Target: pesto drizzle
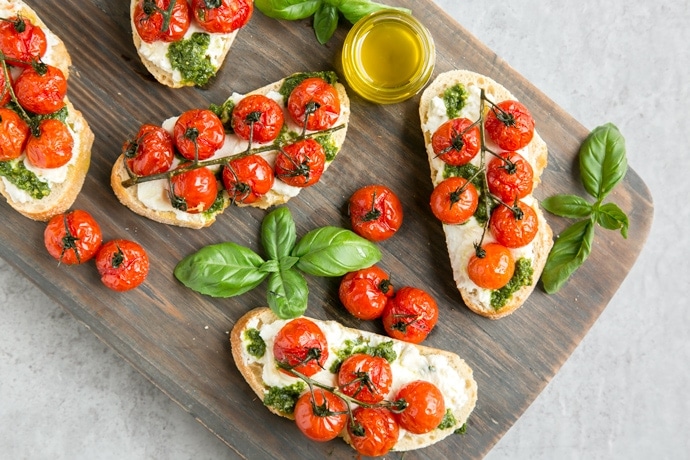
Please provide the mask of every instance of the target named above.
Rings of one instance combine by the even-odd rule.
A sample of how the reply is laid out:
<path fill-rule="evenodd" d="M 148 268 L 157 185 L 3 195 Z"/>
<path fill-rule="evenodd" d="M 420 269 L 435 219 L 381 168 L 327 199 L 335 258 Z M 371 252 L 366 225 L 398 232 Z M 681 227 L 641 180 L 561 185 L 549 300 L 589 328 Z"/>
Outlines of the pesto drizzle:
<path fill-rule="evenodd" d="M 512 278 L 505 286 L 497 290 L 493 290 L 491 293 L 491 306 L 497 311 L 504 307 L 512 294 L 524 286 L 532 285 L 534 270 L 530 259 L 521 256 L 515 263 L 515 270 Z"/>
<path fill-rule="evenodd" d="M 210 37 L 209 33 L 194 32 L 188 39 L 184 39 L 170 44 L 168 49 L 167 56 L 173 69 L 180 71 L 184 83 L 192 83 L 197 86 L 205 86 L 217 71 L 206 54 L 210 44 Z"/>
<path fill-rule="evenodd" d="M 17 188 L 26 192 L 34 199 L 42 199 L 50 194 L 50 188 L 47 182 L 40 180 L 36 174 L 26 168 L 23 161 L 19 160 L 0 161 L 0 176 L 5 178 Z"/>
<path fill-rule="evenodd" d="M 446 89 L 443 94 L 443 99 L 446 110 L 446 114 L 450 120 L 451 119 L 458 117 L 462 109 L 465 105 L 469 94 L 463 84 L 457 84 Z"/>
<path fill-rule="evenodd" d="M 284 387 L 270 387 L 264 397 L 264 405 L 274 408 L 282 413 L 291 414 L 294 412 L 294 408 L 298 398 L 305 391 L 306 387 L 305 382 L 299 381 L 291 385 Z"/>
<path fill-rule="evenodd" d="M 244 331 L 244 338 L 249 341 L 246 347 L 247 352 L 252 356 L 257 358 L 261 358 L 264 356 L 266 349 L 266 344 L 260 335 L 260 332 L 255 328 L 251 328 Z"/>
<path fill-rule="evenodd" d="M 362 353 L 377 357 L 381 357 L 385 359 L 389 362 L 393 362 L 397 358 L 397 354 L 393 349 L 393 341 L 387 341 L 375 346 L 370 345 L 369 340 L 360 337 L 355 340 L 345 340 L 343 348 L 336 351 L 337 360 L 335 360 L 329 370 L 334 374 L 338 372 L 341 365 L 348 357 L 358 353 Z"/>

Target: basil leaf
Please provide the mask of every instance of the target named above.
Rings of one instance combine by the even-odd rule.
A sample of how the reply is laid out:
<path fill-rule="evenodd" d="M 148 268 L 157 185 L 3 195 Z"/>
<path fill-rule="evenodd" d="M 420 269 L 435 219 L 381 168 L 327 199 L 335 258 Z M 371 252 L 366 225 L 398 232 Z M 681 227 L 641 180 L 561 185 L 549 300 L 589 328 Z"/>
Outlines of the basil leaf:
<path fill-rule="evenodd" d="M 593 129 L 581 146 L 579 155 L 581 172 L 583 185 L 588 193 L 600 201 L 622 180 L 627 171 L 627 162 L 624 138 L 616 127 L 611 122 Z"/>
<path fill-rule="evenodd" d="M 575 195 L 567 195 L 555 195 L 547 198 L 540 203 L 550 213 L 563 217 L 580 219 L 585 218 L 590 216 L 592 212 L 592 205 L 582 198 Z"/>
<path fill-rule="evenodd" d="M 322 3 L 320 7 L 315 13 L 313 27 L 315 31 L 316 37 L 320 44 L 326 44 L 336 30 L 338 23 L 338 9 L 333 5 L 326 3 Z"/>
<path fill-rule="evenodd" d="M 206 246 L 197 252 L 186 257 L 177 264 L 174 270 L 175 277 L 187 287 L 200 293 L 214 297 L 230 297 L 242 294 L 252 289 L 261 283 L 266 278 L 267 273 L 259 269 L 265 262 L 259 255 L 247 248 L 231 242 L 225 242 L 218 244 Z"/>
<path fill-rule="evenodd" d="M 288 207 L 280 207 L 267 214 L 262 222 L 261 235 L 262 245 L 270 259 L 279 259 L 289 255 L 295 245 L 296 239 L 296 233 L 295 224 Z"/>
<path fill-rule="evenodd" d="M 278 261 L 274 259 L 269 259 L 271 260 L 266 261 L 259 267 L 259 271 L 266 273 L 276 272 L 280 270 L 280 266 Z"/>
<path fill-rule="evenodd" d="M 254 5 L 266 16 L 273 18 L 289 20 L 295 20 L 307 18 L 313 15 L 317 11 L 323 0 L 255 0 Z"/>
<path fill-rule="evenodd" d="M 587 258 L 591 252 L 594 235 L 594 226 L 591 219 L 587 219 L 575 223 L 564 231 L 555 242 L 552 249 L 549 254 L 541 278 L 545 291 L 550 294 L 557 292 L 564 284 L 568 279 Z"/>
<path fill-rule="evenodd" d="M 345 0 L 347 1 L 342 1 L 338 8 L 343 15 L 350 23 L 354 24 L 365 16 L 374 12 L 385 9 L 389 9 L 407 12 L 411 14 L 411 10 L 404 8 L 390 6 L 370 1 L 371 0 Z"/>
<path fill-rule="evenodd" d="M 267 300 L 268 304 L 271 309 L 279 318 L 286 319 L 294 318 L 301 315 L 306 311 L 308 302 L 308 287 L 303 275 L 294 269 L 289 269 L 273 273 L 268 277 Z"/>
<path fill-rule="evenodd" d="M 614 203 L 606 203 L 599 207 L 595 215 L 597 223 L 603 227 L 610 230 L 620 230 L 623 237 L 627 239 L 629 223 L 627 215 Z"/>
<path fill-rule="evenodd" d="M 296 267 L 306 273 L 316 276 L 342 276 L 349 272 L 372 266 L 381 259 L 381 252 L 375 244 L 361 237 L 350 230 L 331 226 L 327 226 L 310 231 L 298 242 L 293 250 L 292 255 L 299 258 Z"/>

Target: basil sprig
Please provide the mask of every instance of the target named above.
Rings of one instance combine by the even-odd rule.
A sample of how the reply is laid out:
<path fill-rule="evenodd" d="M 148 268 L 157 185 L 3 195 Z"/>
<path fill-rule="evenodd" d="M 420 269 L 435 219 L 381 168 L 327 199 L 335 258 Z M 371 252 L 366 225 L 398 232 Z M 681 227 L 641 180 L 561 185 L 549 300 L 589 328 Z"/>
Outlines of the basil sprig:
<path fill-rule="evenodd" d="M 264 259 L 249 248 L 230 242 L 226 242 L 207 246 L 181 260 L 174 269 L 174 276 L 188 288 L 208 296 L 225 298 L 240 295 L 256 287 L 267 278 L 267 304 L 279 318 L 288 319 L 302 315 L 307 310 L 308 286 L 302 272 L 315 276 L 333 277 L 342 276 L 351 271 L 372 266 L 381 259 L 381 252 L 375 244 L 346 229 L 330 226 L 321 227 L 309 232 L 297 242 L 295 224 L 288 207 L 279 207 L 268 214 L 263 220 L 261 230 L 261 241 L 268 260 Z"/>
<path fill-rule="evenodd" d="M 603 202 L 612 189 L 623 179 L 627 171 L 627 162 L 624 138 L 615 125 L 608 123 L 594 129 L 582 144 L 579 153 L 579 161 L 582 183 L 587 193 L 596 200 L 593 204 L 580 196 L 565 194 L 552 196 L 542 201 L 542 206 L 551 213 L 562 217 L 580 219 L 561 233 L 549 254 L 541 278 L 546 293 L 556 293 L 584 262 L 591 252 L 595 233 L 595 223 L 608 230 L 620 230 L 622 237 L 627 238 L 629 223 L 628 216 L 614 203 Z"/>

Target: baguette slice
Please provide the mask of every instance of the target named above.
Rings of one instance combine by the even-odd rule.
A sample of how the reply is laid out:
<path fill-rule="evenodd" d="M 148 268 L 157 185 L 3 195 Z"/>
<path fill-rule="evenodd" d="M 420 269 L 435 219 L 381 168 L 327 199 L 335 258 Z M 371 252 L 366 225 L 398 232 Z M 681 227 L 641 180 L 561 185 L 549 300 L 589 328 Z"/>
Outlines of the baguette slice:
<path fill-rule="evenodd" d="M 74 148 L 72 158 L 68 164 L 54 170 L 34 170 L 39 178 L 50 183 L 50 194 L 40 199 L 35 199 L 16 187 L 4 178 L 0 178 L 0 192 L 12 208 L 32 220 L 47 221 L 54 216 L 64 212 L 71 207 L 81 190 L 90 164 L 91 150 L 94 139 L 94 135 L 82 113 L 75 108 L 66 96 L 65 101 L 68 112 L 66 122 L 74 141 Z M 18 14 L 42 29 L 46 36 L 48 47 L 42 61 L 59 68 L 68 79 L 71 62 L 71 58 L 62 40 L 50 30 L 33 9 L 20 0 L 0 0 L 0 17 L 6 18 Z M 22 162 L 25 158 L 23 153 L 19 158 L 10 162 Z M 62 176 L 58 179 L 53 176 L 57 173 Z"/>
<path fill-rule="evenodd" d="M 497 319 L 509 315 L 524 303 L 535 288 L 553 243 L 552 232 L 536 199 L 531 195 L 522 200 L 534 209 L 539 220 L 538 232 L 533 242 L 526 247 L 511 250 L 516 261 L 520 257 L 530 258 L 533 270 L 532 283 L 524 286 L 514 292 L 503 307 L 496 309 L 491 305 L 491 291 L 476 286 L 469 278 L 466 265 L 474 251 L 473 244 L 481 239 L 482 227 L 473 216 L 468 223 L 457 225 L 443 225 L 452 269 L 456 284 L 466 306 L 476 313 L 491 319 Z M 431 179 L 434 187 L 443 180 L 444 162 L 435 156 L 431 142 L 432 135 L 441 123 L 447 119 L 442 98 L 445 90 L 459 83 L 470 91 L 466 107 L 460 115 L 473 121 L 479 119 L 479 107 L 480 89 L 484 89 L 486 96 L 495 103 L 505 100 L 517 100 L 504 86 L 489 78 L 480 74 L 465 70 L 454 70 L 439 75 L 425 90 L 420 99 L 419 112 L 422 129 L 430 166 Z M 541 175 L 547 164 L 548 150 L 546 144 L 535 130 L 532 142 L 518 152 L 531 164 L 534 174 L 533 191 L 540 182 Z M 495 241 L 488 230 L 483 242 Z M 489 147 L 497 152 L 501 150 L 488 140 Z M 472 161 L 478 163 L 480 154 Z"/>
<path fill-rule="evenodd" d="M 451 411 L 456 422 L 453 426 L 419 435 L 408 432 L 401 428 L 401 436 L 392 451 L 406 451 L 426 447 L 442 440 L 464 425 L 476 404 L 477 398 L 477 385 L 473 377 L 473 370 L 457 355 L 447 351 L 404 342 L 369 332 L 346 327 L 334 321 L 325 321 L 309 318 L 318 325 L 326 335 L 329 346 L 329 358 L 323 368 L 328 369 L 336 358 L 336 351 L 344 348 L 346 340 L 363 339 L 373 346 L 385 342 L 393 342 L 393 348 L 397 353 L 397 358 L 391 363 L 393 378 L 390 395 L 386 399 L 393 398 L 398 389 L 407 382 L 418 379 L 428 380 L 437 385 L 443 391 L 446 407 Z M 278 331 L 288 320 L 282 320 L 275 316 L 269 308 L 258 308 L 248 312 L 238 320 L 231 331 L 230 340 L 233 358 L 241 374 L 263 403 L 270 386 L 265 381 L 264 375 L 280 374 L 280 370 L 269 372 L 268 365 L 275 369 L 275 362 L 272 357 L 273 338 Z M 245 330 L 258 329 L 266 345 L 266 351 L 262 360 L 258 360 L 250 355 L 246 349 Z M 335 386 L 336 375 L 324 370 L 313 376 L 330 386 Z M 294 420 L 293 414 L 282 412 L 273 407 L 265 406 L 273 413 Z M 285 386 L 300 380 L 290 376 L 282 378 Z M 340 435 L 346 442 L 350 443 L 346 428 Z M 400 366 L 404 367 L 405 372 L 400 372 Z"/>

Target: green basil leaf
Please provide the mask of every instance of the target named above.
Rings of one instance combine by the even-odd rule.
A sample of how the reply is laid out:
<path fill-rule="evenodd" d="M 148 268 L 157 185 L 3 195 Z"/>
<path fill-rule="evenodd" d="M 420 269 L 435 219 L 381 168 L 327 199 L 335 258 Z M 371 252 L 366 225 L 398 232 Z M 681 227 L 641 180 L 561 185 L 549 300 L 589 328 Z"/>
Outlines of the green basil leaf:
<path fill-rule="evenodd" d="M 280 318 L 285 319 L 290 319 L 301 315 L 306 311 L 308 302 L 308 287 L 303 275 L 294 269 L 289 269 L 269 274 L 268 283 L 267 302 L 272 311 Z"/>
<path fill-rule="evenodd" d="M 581 146 L 579 156 L 582 181 L 587 192 L 600 201 L 623 179 L 627 171 L 627 162 L 624 138 L 616 126 L 611 123 L 607 123 L 592 130 Z"/>
<path fill-rule="evenodd" d="M 280 258 L 278 262 L 279 266 L 282 270 L 286 270 L 292 268 L 299 260 L 299 258 L 292 256 L 287 256 Z"/>
<path fill-rule="evenodd" d="M 627 239 L 629 224 L 628 216 L 614 203 L 606 203 L 599 207 L 596 214 L 596 220 L 598 224 L 604 228 L 611 230 L 620 230 L 623 237 Z"/>
<path fill-rule="evenodd" d="M 279 261 L 275 260 L 276 259 L 272 259 L 267 261 L 266 261 L 259 267 L 259 271 L 266 273 L 276 272 L 280 270 L 280 266 Z"/>
<path fill-rule="evenodd" d="M 214 297 L 230 297 L 242 294 L 252 289 L 261 283 L 266 278 L 267 274 L 259 269 L 265 262 L 258 254 L 247 248 L 231 242 L 226 242 L 207 246 L 181 260 L 174 269 L 174 276 L 187 287 L 200 293 Z"/>
<path fill-rule="evenodd" d="M 295 20 L 307 18 L 315 14 L 323 0 L 255 0 L 254 5 L 265 15 L 272 18 L 290 20 Z"/>
<path fill-rule="evenodd" d="M 582 198 L 575 195 L 555 195 L 547 198 L 540 203 L 550 213 L 563 217 L 580 219 L 585 218 L 590 216 L 592 212 L 592 205 Z"/>
<path fill-rule="evenodd" d="M 391 9 L 411 13 L 411 10 L 404 8 L 390 6 L 370 1 L 371 0 L 347 0 L 341 2 L 338 8 L 343 15 L 350 23 L 354 24 L 365 16 L 374 12 L 385 9 Z"/>
<path fill-rule="evenodd" d="M 327 226 L 310 231 L 298 242 L 293 250 L 292 255 L 299 258 L 296 267 L 306 273 L 316 276 L 342 276 L 349 272 L 372 266 L 381 259 L 381 252 L 375 244 L 361 237 L 350 230 L 331 226 Z"/>
<path fill-rule="evenodd" d="M 269 213 L 262 221 L 261 234 L 262 245 L 269 258 L 278 260 L 290 254 L 296 242 L 296 233 L 295 224 L 290 211 L 288 207 L 279 207 Z"/>
<path fill-rule="evenodd" d="M 326 3 L 322 3 L 320 7 L 315 13 L 313 27 L 315 31 L 316 37 L 320 44 L 326 44 L 336 30 L 338 23 L 338 9 L 333 5 Z"/>
<path fill-rule="evenodd" d="M 541 278 L 545 291 L 550 294 L 557 292 L 565 283 L 569 278 L 584 262 L 591 252 L 594 235 L 594 226 L 591 219 L 586 219 L 578 222 L 567 228 L 556 240 L 546 262 Z"/>

